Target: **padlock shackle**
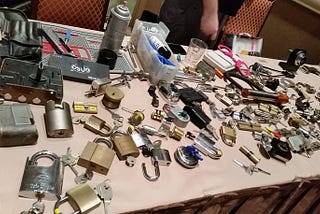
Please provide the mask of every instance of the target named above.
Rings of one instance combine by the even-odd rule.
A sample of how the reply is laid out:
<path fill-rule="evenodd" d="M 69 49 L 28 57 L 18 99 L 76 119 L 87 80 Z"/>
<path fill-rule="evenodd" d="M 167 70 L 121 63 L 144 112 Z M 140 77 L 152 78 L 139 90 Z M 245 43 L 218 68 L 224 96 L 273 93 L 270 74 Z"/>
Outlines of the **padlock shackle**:
<path fill-rule="evenodd" d="M 113 142 L 114 140 L 117 136 L 128 136 L 128 134 L 127 133 L 120 130 L 117 130 L 113 132 L 110 137 L 110 138 Z"/>
<path fill-rule="evenodd" d="M 160 171 L 158 161 L 156 161 L 153 163 L 155 171 L 155 175 L 154 176 L 150 176 L 147 171 L 146 168 L 146 167 L 145 163 L 142 163 L 142 170 L 144 177 L 149 181 L 153 181 L 151 182 L 158 180 L 158 179 L 160 176 Z"/>
<path fill-rule="evenodd" d="M 59 159 L 59 156 L 52 152 L 48 150 L 41 150 L 43 151 L 39 151 L 34 154 L 30 159 L 30 163 L 32 164 L 36 164 L 36 163 L 39 158 L 43 158 L 45 157 L 51 159 L 53 161 Z"/>
<path fill-rule="evenodd" d="M 111 149 L 113 149 L 113 143 L 109 138 L 103 137 L 96 137 L 93 141 L 93 143 L 104 143 Z"/>

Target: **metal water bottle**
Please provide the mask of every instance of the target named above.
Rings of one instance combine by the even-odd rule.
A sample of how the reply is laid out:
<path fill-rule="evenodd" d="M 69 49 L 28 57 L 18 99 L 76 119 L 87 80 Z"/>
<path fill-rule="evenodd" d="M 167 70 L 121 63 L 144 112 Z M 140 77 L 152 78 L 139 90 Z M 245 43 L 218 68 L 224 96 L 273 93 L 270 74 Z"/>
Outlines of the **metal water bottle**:
<path fill-rule="evenodd" d="M 110 18 L 108 22 L 106 31 L 105 31 L 104 35 L 100 49 L 110 49 L 118 53 L 119 50 L 122 44 L 128 26 L 131 19 L 131 15 L 129 10 L 127 6 L 126 7 L 126 2 L 125 0 L 124 4 L 120 4 L 112 8 Z"/>

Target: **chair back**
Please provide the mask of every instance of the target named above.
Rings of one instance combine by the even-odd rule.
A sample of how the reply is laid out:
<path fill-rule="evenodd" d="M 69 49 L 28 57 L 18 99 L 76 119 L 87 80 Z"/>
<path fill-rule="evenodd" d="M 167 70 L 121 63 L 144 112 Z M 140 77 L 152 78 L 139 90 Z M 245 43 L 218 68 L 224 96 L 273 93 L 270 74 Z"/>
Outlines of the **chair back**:
<path fill-rule="evenodd" d="M 109 4 L 109 0 L 32 0 L 31 17 L 33 19 L 50 22 L 73 26 L 95 30 L 103 30 L 104 24 L 106 20 L 106 12 Z"/>
<path fill-rule="evenodd" d="M 238 11 L 236 16 L 229 18 L 225 25 L 224 30 L 224 34 L 234 34 L 247 33 L 254 37 L 258 36 L 272 7 L 274 1 L 266 0 L 246 0 Z"/>

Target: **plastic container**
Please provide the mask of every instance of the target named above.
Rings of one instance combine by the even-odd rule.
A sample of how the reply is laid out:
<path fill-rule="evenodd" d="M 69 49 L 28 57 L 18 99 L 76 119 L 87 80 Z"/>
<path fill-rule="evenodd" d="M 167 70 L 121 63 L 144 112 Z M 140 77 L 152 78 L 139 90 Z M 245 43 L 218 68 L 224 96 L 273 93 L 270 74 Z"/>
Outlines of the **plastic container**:
<path fill-rule="evenodd" d="M 142 66 L 145 71 L 149 72 L 150 76 L 150 81 L 152 84 L 156 84 L 161 81 L 171 82 L 175 76 L 178 72 L 178 66 L 176 66 L 178 63 L 175 58 L 171 52 L 171 57 L 168 59 L 173 65 L 164 64 L 158 57 L 158 52 L 150 45 L 149 39 L 151 36 L 155 36 L 166 46 L 168 46 L 165 40 L 169 32 L 168 28 L 162 23 L 156 24 L 158 23 L 152 23 L 136 20 L 134 27 L 132 32 L 131 41 L 136 47 L 138 57 Z"/>

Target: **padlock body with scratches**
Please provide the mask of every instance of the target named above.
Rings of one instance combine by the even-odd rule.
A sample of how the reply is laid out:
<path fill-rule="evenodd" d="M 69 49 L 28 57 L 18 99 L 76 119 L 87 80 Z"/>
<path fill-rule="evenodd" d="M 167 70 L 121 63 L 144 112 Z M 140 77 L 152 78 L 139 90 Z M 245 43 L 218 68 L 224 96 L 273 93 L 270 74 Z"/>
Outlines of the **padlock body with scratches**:
<path fill-rule="evenodd" d="M 28 198 L 37 199 L 37 193 L 42 192 L 45 194 L 43 199 L 48 200 L 57 200 L 57 196 L 61 195 L 63 180 L 64 168 L 62 162 L 59 157 L 55 154 L 48 151 L 41 151 L 34 154 L 31 158 L 27 158 L 24 172 L 20 187 L 19 194 L 20 197 L 24 197 Z M 48 158 L 52 160 L 52 164 L 48 166 L 37 165 L 37 160 L 41 158 Z"/>
<path fill-rule="evenodd" d="M 86 168 L 90 168 L 94 171 L 105 175 L 107 174 L 110 168 L 114 158 L 115 154 L 115 152 L 107 146 L 92 142 L 89 141 L 81 154 L 77 163 L 79 165 Z"/>
<path fill-rule="evenodd" d="M 92 188 L 87 184 L 82 184 L 66 192 L 66 196 L 68 197 L 68 201 L 73 209 L 76 211 L 80 211 L 80 213 L 87 213 L 100 205 L 101 201 L 100 199 Z"/>
<path fill-rule="evenodd" d="M 127 156 L 132 156 L 136 158 L 138 157 L 140 153 L 138 148 L 134 142 L 131 136 L 127 135 L 120 135 L 122 136 L 118 136 L 114 137 L 113 141 L 114 143 L 114 148 L 119 159 L 120 160 L 125 160 Z"/>

